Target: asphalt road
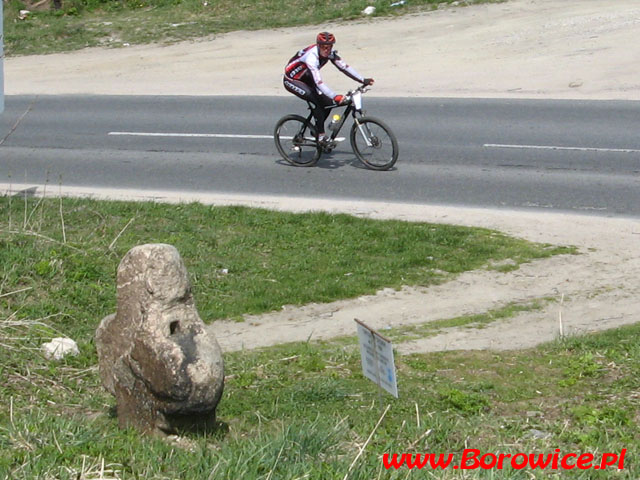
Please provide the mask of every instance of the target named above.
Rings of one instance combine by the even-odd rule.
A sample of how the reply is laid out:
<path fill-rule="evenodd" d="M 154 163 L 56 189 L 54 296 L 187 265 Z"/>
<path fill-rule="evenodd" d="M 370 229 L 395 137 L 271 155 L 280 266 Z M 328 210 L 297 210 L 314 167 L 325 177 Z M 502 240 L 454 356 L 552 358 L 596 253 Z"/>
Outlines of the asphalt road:
<path fill-rule="evenodd" d="M 545 209 L 607 215 L 640 217 L 640 102 L 399 98 L 365 98 L 365 110 L 389 124 L 397 135 L 401 154 L 395 169 L 388 172 L 367 171 L 354 157 L 346 140 L 331 155 L 322 157 L 316 168 L 295 168 L 280 160 L 271 137 L 275 122 L 286 113 L 305 113 L 304 103 L 292 97 L 48 96 L 8 96 L 0 120 L 0 183 L 11 184 L 81 186 L 222 193 L 280 195 L 499 208 Z"/>

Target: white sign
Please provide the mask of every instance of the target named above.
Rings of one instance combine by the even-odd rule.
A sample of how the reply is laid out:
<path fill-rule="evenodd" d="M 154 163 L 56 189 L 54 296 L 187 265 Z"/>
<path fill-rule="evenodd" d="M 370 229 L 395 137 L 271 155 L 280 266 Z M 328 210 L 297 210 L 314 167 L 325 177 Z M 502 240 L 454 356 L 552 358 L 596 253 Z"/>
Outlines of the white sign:
<path fill-rule="evenodd" d="M 363 371 L 364 376 L 368 378 L 398 399 L 398 394 L 392 343 L 387 339 L 374 330 L 369 327 L 356 318 L 357 328 L 360 346 Z"/>

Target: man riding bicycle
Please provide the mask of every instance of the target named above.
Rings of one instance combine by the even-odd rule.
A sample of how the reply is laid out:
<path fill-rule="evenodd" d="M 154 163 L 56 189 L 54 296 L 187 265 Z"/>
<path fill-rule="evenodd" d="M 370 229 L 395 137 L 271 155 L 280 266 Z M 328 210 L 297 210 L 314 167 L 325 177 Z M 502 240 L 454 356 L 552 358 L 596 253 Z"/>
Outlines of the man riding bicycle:
<path fill-rule="evenodd" d="M 328 32 L 320 32 L 316 38 L 316 44 L 311 45 L 297 52 L 289 61 L 285 68 L 283 83 L 286 90 L 312 104 L 312 109 L 319 140 L 324 145 L 330 141 L 325 134 L 326 107 L 340 105 L 345 101 L 344 96 L 335 94 L 323 81 L 319 71 L 329 60 L 343 73 L 354 80 L 366 85 L 373 85 L 374 79 L 370 78 L 364 78 L 341 59 L 333 48 L 336 40 L 334 35 Z"/>

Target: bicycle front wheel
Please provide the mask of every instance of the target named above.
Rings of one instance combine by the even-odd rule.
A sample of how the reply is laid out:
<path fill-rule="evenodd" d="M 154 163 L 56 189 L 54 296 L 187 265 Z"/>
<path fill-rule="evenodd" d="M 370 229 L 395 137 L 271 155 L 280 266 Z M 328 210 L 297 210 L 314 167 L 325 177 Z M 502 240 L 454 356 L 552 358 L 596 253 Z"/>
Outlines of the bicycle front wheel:
<path fill-rule="evenodd" d="M 292 114 L 284 117 L 277 122 L 274 132 L 274 140 L 279 153 L 287 161 L 293 165 L 309 167 L 316 164 L 321 154 L 321 148 L 317 141 L 317 137 L 315 127 L 302 116 Z"/>
<path fill-rule="evenodd" d="M 376 170 L 387 170 L 393 167 L 397 160 L 398 156 L 398 144 L 395 136 L 391 130 L 385 123 L 378 119 L 373 117 L 362 117 L 354 121 L 350 134 L 350 140 L 352 148 L 357 158 L 369 168 Z"/>

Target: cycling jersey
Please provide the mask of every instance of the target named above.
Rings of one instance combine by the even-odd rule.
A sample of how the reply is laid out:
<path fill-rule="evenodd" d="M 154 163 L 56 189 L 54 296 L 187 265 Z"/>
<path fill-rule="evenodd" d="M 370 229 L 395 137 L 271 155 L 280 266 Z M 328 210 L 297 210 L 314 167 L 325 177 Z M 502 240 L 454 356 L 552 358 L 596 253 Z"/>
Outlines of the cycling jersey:
<path fill-rule="evenodd" d="M 315 87 L 318 91 L 331 99 L 335 98 L 336 94 L 323 81 L 319 71 L 329 60 L 343 73 L 358 82 L 364 83 L 364 78 L 348 65 L 338 56 L 337 51 L 332 50 L 329 56 L 324 58 L 319 55 L 317 44 L 313 44 L 297 52 L 289 61 L 285 69 L 285 78 L 288 79 L 301 81 L 310 86 Z"/>

